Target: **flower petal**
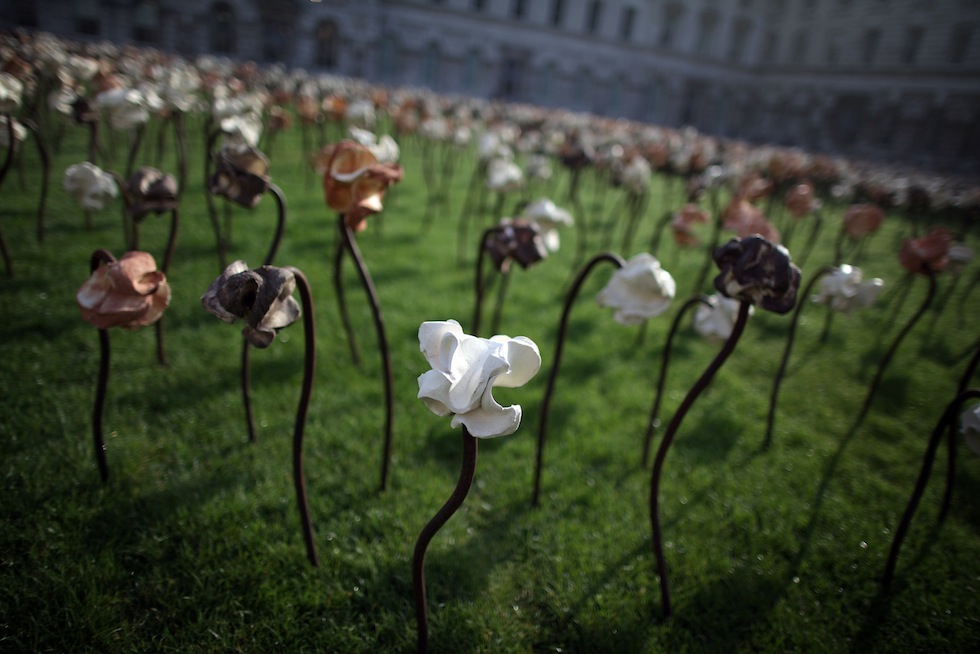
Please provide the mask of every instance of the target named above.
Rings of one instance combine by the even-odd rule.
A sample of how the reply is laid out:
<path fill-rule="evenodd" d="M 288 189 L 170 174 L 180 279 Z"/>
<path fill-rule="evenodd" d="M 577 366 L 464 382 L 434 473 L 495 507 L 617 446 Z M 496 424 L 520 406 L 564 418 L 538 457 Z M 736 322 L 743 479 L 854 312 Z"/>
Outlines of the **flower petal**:
<path fill-rule="evenodd" d="M 463 335 L 463 331 L 459 323 L 453 319 L 446 321 L 426 321 L 421 324 L 418 334 L 420 349 L 430 366 L 438 370 L 448 371 L 448 366 L 442 362 L 441 346 L 443 337 L 446 333 L 453 333 L 458 337 Z"/>
<path fill-rule="evenodd" d="M 501 352 L 502 346 L 487 339 L 464 335 L 457 345 L 448 371 L 451 384 L 448 406 L 454 413 L 464 413 L 477 407 L 487 389 L 491 387 L 493 377 L 508 371 L 509 365 Z"/>
<path fill-rule="evenodd" d="M 450 387 L 450 383 L 446 375 L 436 370 L 430 370 L 419 376 L 418 381 L 419 391 L 417 397 L 434 413 L 439 416 L 449 415 L 451 411 L 447 404 Z"/>
<path fill-rule="evenodd" d="M 490 341 L 499 342 L 503 345 L 502 354 L 510 365 L 509 371 L 499 375 L 493 380 L 492 385 L 502 387 L 519 387 L 524 385 L 539 371 L 541 364 L 541 357 L 537 345 L 527 337 L 519 336 L 512 339 L 506 336 L 497 335 L 493 337 Z"/>
<path fill-rule="evenodd" d="M 480 438 L 490 438 L 512 434 L 519 428 L 522 416 L 522 409 L 520 405 L 515 405 L 504 407 L 497 403 L 492 396 L 492 387 L 488 386 L 482 397 L 480 406 L 468 412 L 455 415 L 451 423 L 453 428 L 462 424 L 473 437 Z"/>

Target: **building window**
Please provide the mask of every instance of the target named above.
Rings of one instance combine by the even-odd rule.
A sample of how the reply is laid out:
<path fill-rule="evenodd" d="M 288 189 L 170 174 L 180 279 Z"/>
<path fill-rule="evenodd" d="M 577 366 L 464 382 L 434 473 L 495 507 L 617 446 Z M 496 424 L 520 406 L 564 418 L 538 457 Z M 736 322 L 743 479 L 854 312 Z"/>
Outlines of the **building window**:
<path fill-rule="evenodd" d="M 74 16 L 75 31 L 80 34 L 95 36 L 99 35 L 101 32 L 100 9 L 96 0 L 84 0 L 73 4 Z"/>
<path fill-rule="evenodd" d="M 481 13 L 485 10 L 486 6 L 486 0 L 473 0 L 473 10 L 479 13 Z"/>
<path fill-rule="evenodd" d="M 621 15 L 620 29 L 619 32 L 620 38 L 624 41 L 629 41 L 632 35 L 633 26 L 636 11 L 634 7 L 630 6 L 624 8 Z"/>
<path fill-rule="evenodd" d="M 324 20 L 319 23 L 316 32 L 316 46 L 315 63 L 318 67 L 330 69 L 335 67 L 337 62 L 338 38 L 338 32 L 336 22 L 329 20 Z"/>
<path fill-rule="evenodd" d="M 553 0 L 551 18 L 551 24 L 557 27 L 561 25 L 563 19 L 564 5 L 564 0 Z"/>
<path fill-rule="evenodd" d="M 862 40 L 861 47 L 861 59 L 863 64 L 872 64 L 876 56 L 880 37 L 880 30 L 876 28 L 865 30 Z"/>
<path fill-rule="evenodd" d="M 156 0 L 138 0 L 133 9 L 133 36 L 134 40 L 140 43 L 149 44 L 156 42 L 159 25 L 159 12 Z"/>
<path fill-rule="evenodd" d="M 512 19 L 519 20 L 525 17 L 526 10 L 526 4 L 525 0 L 512 0 Z"/>
<path fill-rule="evenodd" d="M 599 30 L 602 12 L 602 3 L 598 0 L 592 0 L 589 6 L 587 17 L 587 22 L 586 29 L 590 34 L 594 34 Z"/>
<path fill-rule="evenodd" d="M 767 63 L 773 63 L 777 55 L 779 44 L 779 36 L 778 32 L 770 28 L 766 33 L 764 48 L 762 54 L 762 60 Z"/>
<path fill-rule="evenodd" d="M 236 49 L 235 26 L 235 17 L 233 8 L 226 2 L 218 2 L 211 5 L 210 32 L 210 39 L 211 51 L 218 54 L 234 54 Z"/>
<path fill-rule="evenodd" d="M 741 63 L 744 57 L 751 28 L 751 24 L 747 21 L 742 19 L 737 21 L 733 25 L 733 32 L 729 52 L 729 59 L 736 64 Z"/>
<path fill-rule="evenodd" d="M 684 11 L 683 7 L 678 5 L 668 5 L 664 11 L 664 19 L 659 40 L 661 47 L 669 47 L 673 45 L 674 39 Z"/>
<path fill-rule="evenodd" d="M 954 64 L 961 64 L 965 61 L 973 36 L 974 26 L 967 24 L 960 24 L 955 27 L 950 43 L 949 56 L 949 63 Z"/>
<path fill-rule="evenodd" d="M 907 64 L 913 64 L 916 62 L 924 35 L 924 28 L 920 26 L 907 27 L 905 39 L 902 51 L 902 63 Z"/>
<path fill-rule="evenodd" d="M 803 29 L 799 29 L 795 34 L 794 39 L 792 57 L 793 64 L 804 64 L 806 60 L 808 45 L 808 33 Z"/>
<path fill-rule="evenodd" d="M 712 11 L 707 11 L 702 13 L 700 21 L 696 50 L 698 54 L 706 56 L 710 54 L 712 46 L 715 40 L 715 34 L 718 22 L 716 13 Z"/>

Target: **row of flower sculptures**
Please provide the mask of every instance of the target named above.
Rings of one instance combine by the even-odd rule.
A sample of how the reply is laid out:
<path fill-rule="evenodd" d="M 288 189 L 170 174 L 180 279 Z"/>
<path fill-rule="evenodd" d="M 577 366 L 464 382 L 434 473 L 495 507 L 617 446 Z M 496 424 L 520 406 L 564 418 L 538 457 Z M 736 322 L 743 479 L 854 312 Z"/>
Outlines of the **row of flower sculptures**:
<path fill-rule="evenodd" d="M 493 398 L 493 387 L 521 387 L 538 372 L 542 360 L 536 343 L 525 337 L 495 336 L 489 339 L 464 333 L 458 322 L 451 320 L 422 323 L 419 332 L 420 350 L 432 368 L 418 378 L 418 397 L 438 416 L 452 415 L 451 427 L 462 427 L 463 459 L 459 481 L 451 497 L 419 534 L 412 565 L 419 650 L 428 648 L 428 618 L 424 571 L 425 552 L 432 538 L 462 504 L 474 479 L 478 439 L 508 435 L 518 430 L 522 414 L 520 405 L 503 407 Z M 770 438 L 778 386 L 792 342 L 793 331 L 803 303 L 796 303 L 801 275 L 785 248 L 756 235 L 732 239 L 714 251 L 712 257 L 721 270 L 713 282 L 720 295 L 693 298 L 683 305 L 668 334 L 650 425 L 644 438 L 643 459 L 646 465 L 653 431 L 659 426 L 658 412 L 671 343 L 684 312 L 697 305 L 695 324 L 701 332 L 724 339 L 724 346 L 685 397 L 667 427 L 654 460 L 650 488 L 650 520 L 665 615 L 673 614 L 659 518 L 659 485 L 666 456 L 688 410 L 736 346 L 754 306 L 781 314 L 796 309 L 781 368 L 774 386 L 766 444 Z M 302 438 L 313 385 L 315 359 L 313 307 L 308 281 L 299 269 L 264 265 L 251 271 L 242 261 L 231 263 L 201 296 L 203 307 L 225 322 L 243 319 L 245 343 L 262 348 L 272 344 L 278 331 L 303 316 L 306 347 L 303 385 L 294 428 L 293 451 L 294 480 L 308 558 L 314 566 L 318 562 L 303 473 Z M 92 255 L 92 274 L 76 295 L 83 317 L 100 330 L 101 360 L 93 419 L 93 436 L 97 463 L 103 480 L 109 478 L 101 427 L 109 364 L 108 327 L 133 329 L 159 323 L 171 296 L 165 273 L 147 252 L 129 251 L 117 261 L 103 249 Z M 602 253 L 589 261 L 575 278 L 566 301 L 540 418 L 532 503 L 538 505 L 548 411 L 560 363 L 570 309 L 587 275 L 599 264 L 609 261 L 617 270 L 598 297 L 599 304 L 614 308 L 616 320 L 628 325 L 665 313 L 676 293 L 674 280 L 651 254 L 640 254 L 626 262 L 616 254 Z M 350 250 L 372 298 L 383 352 L 388 353 L 376 297 L 352 235 L 370 214 L 379 211 L 385 189 L 400 178 L 400 169 L 378 165 L 354 146 L 342 143 L 327 152 L 324 183 L 328 205 L 340 213 L 341 233 L 348 237 L 337 253 Z M 888 360 L 934 296 L 934 273 L 943 268 L 950 237 L 940 230 L 925 237 L 907 240 L 899 257 L 904 267 L 931 280 L 924 304 L 897 337 L 879 367 L 858 419 L 863 419 Z M 861 282 L 859 269 L 843 265 L 820 269 L 803 293 L 804 297 L 819 279 L 822 287 L 815 300 L 846 312 L 873 302 L 881 281 Z M 894 541 L 884 577 L 886 585 L 891 581 L 899 549 L 926 482 L 941 434 L 948 427 L 951 434 L 960 407 L 980 393 L 966 388 L 980 358 L 979 351 L 961 380 L 960 392 L 944 413 L 930 441 L 920 477 Z M 500 267 L 511 258 L 526 266 L 542 251 L 522 224 L 506 223 L 483 234 L 481 246 Z M 248 198 L 245 204 L 252 207 L 265 186 L 243 186 L 234 168 L 220 165 L 210 188 L 226 196 Z M 973 408 L 962 416 L 962 431 L 975 440 L 980 432 L 980 408 Z M 174 216 L 167 261 L 172 252 L 177 220 L 173 202 L 153 205 L 158 212 L 170 207 Z M 479 280 L 474 330 L 478 332 L 481 284 Z M 281 235 L 283 205 L 281 198 L 276 243 Z M 949 475 L 943 517 L 950 497 L 951 479 Z M 390 445 L 390 409 L 385 452 Z M 292 296 L 298 288 L 303 309 Z M 385 373 L 390 390 L 390 363 Z M 954 451 L 950 435 L 950 466 Z"/>

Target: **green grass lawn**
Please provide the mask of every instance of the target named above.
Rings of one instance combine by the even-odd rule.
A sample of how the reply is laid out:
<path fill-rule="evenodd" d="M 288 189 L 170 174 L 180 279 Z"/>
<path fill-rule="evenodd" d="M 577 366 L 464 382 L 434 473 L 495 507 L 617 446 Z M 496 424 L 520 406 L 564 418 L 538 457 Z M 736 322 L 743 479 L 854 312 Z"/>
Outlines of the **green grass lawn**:
<path fill-rule="evenodd" d="M 64 168 L 85 158 L 85 134 L 74 126 L 53 160 L 47 239 L 37 243 L 34 216 L 40 182 L 38 158 L 30 143 L 0 190 L 0 225 L 13 253 L 15 278 L 0 280 L 0 652 L 90 651 L 412 652 L 416 641 L 410 563 L 417 534 L 453 491 L 461 454 L 459 434 L 416 399 L 416 377 L 428 368 L 416 340 L 421 321 L 455 318 L 470 330 L 477 233 L 495 220 L 489 214 L 471 217 L 466 266 L 457 263 L 457 226 L 475 156 L 459 158 L 448 202 L 427 216 L 419 143 L 402 143 L 405 179 L 357 239 L 379 291 L 394 363 L 394 451 L 390 489 L 379 492 L 384 413 L 381 365 L 369 307 L 350 262 L 344 268 L 345 291 L 363 356 L 361 368 L 353 365 L 339 316 L 331 272 L 337 230 L 293 130 L 274 143 L 271 174 L 289 201 L 286 233 L 276 263 L 304 270 L 315 297 L 317 376 L 306 431 L 306 475 L 321 566 L 313 569 L 305 558 L 291 474 L 292 429 L 302 375 L 303 331 L 292 325 L 269 349 L 252 352 L 257 443 L 247 443 L 239 384 L 241 330 L 207 314 L 197 300 L 220 270 L 203 194 L 201 124 L 191 121 L 190 179 L 182 200 L 180 233 L 169 277 L 174 299 L 164 318 L 169 367 L 156 364 L 153 329 L 111 332 L 112 360 L 104 422 L 111 481 L 101 485 L 91 449 L 91 417 L 99 359 L 97 331 L 80 318 L 74 299 L 96 247 L 123 254 L 119 203 L 96 215 L 92 230 L 59 184 Z M 666 463 L 660 497 L 675 616 L 664 620 L 647 510 L 651 474 L 640 465 L 641 446 L 667 330 L 681 301 L 692 295 L 705 250 L 677 250 L 666 233 L 658 255 L 678 284 L 673 310 L 641 327 L 621 327 L 593 299 L 612 271 L 601 267 L 586 282 L 573 313 L 551 412 L 541 504 L 530 508 L 536 429 L 565 292 L 578 266 L 575 228 L 562 232 L 563 250 L 537 266 L 511 274 L 499 332 L 530 337 L 541 347 L 543 370 L 526 388 L 497 390 L 498 400 L 524 406 L 524 423 L 515 435 L 481 442 L 475 485 L 463 507 L 434 539 L 426 560 L 432 652 L 969 651 L 980 645 L 980 464 L 961 447 L 951 514 L 942 526 L 935 521 L 945 479 L 944 449 L 902 552 L 892 593 L 883 594 L 879 582 L 894 532 L 918 474 L 928 434 L 952 396 L 979 334 L 974 261 L 941 311 L 929 311 L 894 356 L 864 424 L 851 428 L 876 366 L 897 331 L 925 297 L 925 278 L 905 284 L 895 253 L 912 226 L 893 212 L 859 261 L 868 277 L 883 277 L 887 285 L 875 308 L 834 319 L 827 342 L 819 342 L 825 311 L 816 305 L 805 308 L 780 398 L 773 447 L 761 451 L 771 386 L 791 318 L 757 311 L 736 351 L 685 419 Z M 687 322 L 676 340 L 661 417 L 665 423 L 720 347 L 701 340 Z M 253 210 L 234 209 L 231 256 L 259 266 L 272 234 L 276 207 L 269 197 Z M 596 195 L 590 176 L 582 183 L 591 254 L 620 247 L 619 190 Z M 645 249 L 660 213 L 680 198 L 656 177 L 651 202 L 628 256 Z M 827 206 L 823 231 L 803 271 L 803 282 L 831 258 L 842 206 Z M 168 219 L 150 215 L 142 227 L 142 247 L 161 259 Z M 531 189 L 565 206 L 566 172 L 555 186 Z M 492 285 L 483 312 L 486 337 L 496 291 Z M 160 167 L 176 172 L 172 150 Z M 965 239 L 980 250 L 976 225 Z M 120 142 L 114 169 L 126 163 Z M 954 281 L 940 277 L 941 295 Z"/>

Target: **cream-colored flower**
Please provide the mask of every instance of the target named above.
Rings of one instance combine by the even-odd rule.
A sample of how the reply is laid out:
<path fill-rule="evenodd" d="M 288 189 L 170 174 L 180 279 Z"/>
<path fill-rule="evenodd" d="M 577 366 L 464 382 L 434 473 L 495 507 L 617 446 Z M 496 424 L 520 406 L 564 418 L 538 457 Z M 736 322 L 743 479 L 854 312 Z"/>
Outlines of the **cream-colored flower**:
<path fill-rule="evenodd" d="M 662 268 L 659 261 L 652 254 L 640 253 L 631 258 L 624 266 L 615 272 L 609 282 L 597 296 L 597 302 L 602 306 L 615 309 L 614 319 L 621 324 L 626 325 L 638 324 L 647 319 L 660 315 L 669 308 L 676 293 L 676 283 L 671 274 Z"/>
<path fill-rule="evenodd" d="M 976 454 L 980 454 L 980 403 L 971 408 L 966 410 L 960 415 L 960 430 L 964 437 L 967 447 Z"/>
<path fill-rule="evenodd" d="M 547 198 L 540 198 L 527 205 L 519 217 L 538 225 L 542 241 L 546 249 L 550 252 L 557 252 L 560 246 L 559 227 L 569 227 L 573 225 L 574 221 L 570 213 L 566 210 L 559 208 L 554 202 Z"/>
<path fill-rule="evenodd" d="M 79 204 L 84 210 L 97 211 L 102 209 L 118 195 L 118 185 L 113 176 L 88 161 L 73 165 L 66 169 L 63 179 L 63 187 Z"/>
<path fill-rule="evenodd" d="M 708 305 L 699 305 L 695 313 L 694 326 L 697 332 L 708 341 L 725 341 L 730 337 L 739 312 L 740 301 L 715 294 L 708 297 Z M 750 310 L 750 316 L 754 311 L 754 306 Z"/>
<path fill-rule="evenodd" d="M 0 72 L 0 114 L 10 114 L 16 112 L 22 104 L 23 84 L 19 79 L 8 73 Z"/>
<path fill-rule="evenodd" d="M 824 276 L 821 280 L 819 293 L 812 297 L 812 302 L 826 305 L 835 310 L 849 315 L 856 309 L 868 307 L 872 305 L 883 288 L 883 280 L 876 278 L 869 281 L 862 281 L 863 271 L 859 268 L 844 264 L 837 268 L 834 272 Z"/>
<path fill-rule="evenodd" d="M 510 434 L 517 430 L 521 422 L 522 410 L 521 405 L 501 406 L 492 396 L 493 387 L 519 387 L 528 382 L 540 369 L 541 359 L 537 345 L 529 339 L 521 336 L 514 338 L 500 335 L 487 339 L 464 334 L 458 322 L 450 320 L 423 322 L 419 330 L 420 349 L 432 368 L 418 378 L 419 391 L 418 396 L 433 413 L 440 416 L 453 415 L 451 424 L 453 428 L 463 425 L 472 436 L 479 438 L 490 438 Z"/>

